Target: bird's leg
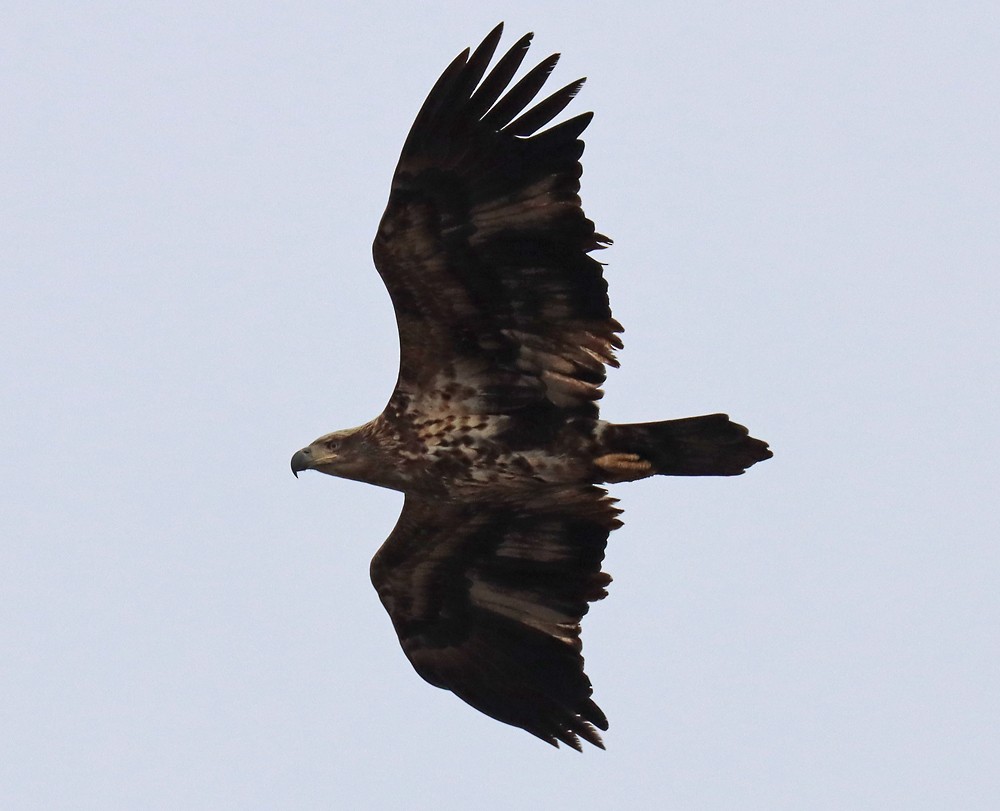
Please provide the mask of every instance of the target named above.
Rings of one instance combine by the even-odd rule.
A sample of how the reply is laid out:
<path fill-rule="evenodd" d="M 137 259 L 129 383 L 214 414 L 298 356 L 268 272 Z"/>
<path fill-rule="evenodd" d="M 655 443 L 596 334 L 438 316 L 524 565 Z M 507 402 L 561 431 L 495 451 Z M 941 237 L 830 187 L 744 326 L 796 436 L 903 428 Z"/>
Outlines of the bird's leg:
<path fill-rule="evenodd" d="M 593 463 L 606 474 L 606 481 L 618 482 L 635 480 L 645 478 L 654 474 L 653 466 L 650 462 L 633 453 L 608 453 L 596 458 Z"/>

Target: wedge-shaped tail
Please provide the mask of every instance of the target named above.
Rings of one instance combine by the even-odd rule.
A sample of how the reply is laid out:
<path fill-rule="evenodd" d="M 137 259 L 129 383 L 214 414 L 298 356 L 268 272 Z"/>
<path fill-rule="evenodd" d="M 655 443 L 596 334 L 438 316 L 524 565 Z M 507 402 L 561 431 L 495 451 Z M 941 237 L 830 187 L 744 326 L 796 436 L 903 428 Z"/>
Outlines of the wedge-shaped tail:
<path fill-rule="evenodd" d="M 770 458 L 772 454 L 766 442 L 749 436 L 746 427 L 732 422 L 724 413 L 658 422 L 633 424 L 607 424 L 601 435 L 603 454 L 595 461 L 608 482 L 632 480 L 652 475 L 705 476 L 727 476 L 740 474 L 757 462 Z"/>

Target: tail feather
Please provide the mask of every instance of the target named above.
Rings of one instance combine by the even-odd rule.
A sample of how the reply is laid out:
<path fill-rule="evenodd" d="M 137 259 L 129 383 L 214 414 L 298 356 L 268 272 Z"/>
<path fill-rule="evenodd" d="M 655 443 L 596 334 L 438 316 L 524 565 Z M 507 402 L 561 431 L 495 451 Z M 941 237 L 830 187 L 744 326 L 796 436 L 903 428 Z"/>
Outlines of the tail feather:
<path fill-rule="evenodd" d="M 651 469 L 644 475 L 713 476 L 739 475 L 754 464 L 773 457 L 766 442 L 749 436 L 747 428 L 733 422 L 723 413 L 651 423 L 614 425 L 608 424 L 602 437 L 605 453 L 634 455 Z"/>

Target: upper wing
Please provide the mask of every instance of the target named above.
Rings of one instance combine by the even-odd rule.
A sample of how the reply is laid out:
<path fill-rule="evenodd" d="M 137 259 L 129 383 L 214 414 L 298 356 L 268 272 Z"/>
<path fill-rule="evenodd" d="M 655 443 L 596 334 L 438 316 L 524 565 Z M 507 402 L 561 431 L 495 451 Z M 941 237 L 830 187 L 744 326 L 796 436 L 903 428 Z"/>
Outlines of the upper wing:
<path fill-rule="evenodd" d="M 596 415 L 607 364 L 617 365 L 612 350 L 621 347 L 621 326 L 612 318 L 601 265 L 587 253 L 609 243 L 583 214 L 578 195 L 583 143 L 579 138 L 593 114 L 585 113 L 539 133 L 571 100 L 584 81 L 572 82 L 522 114 L 538 93 L 559 57 L 551 56 L 506 90 L 527 51 L 532 34 L 522 37 L 483 79 L 500 38 L 502 24 L 470 55 L 466 49 L 448 67 L 429 94 L 408 134 L 392 183 L 391 194 L 373 246 L 375 263 L 392 299 L 400 332 L 401 366 L 396 394 L 411 398 L 439 389 L 441 376 L 466 384 L 449 405 L 481 413 L 510 413 L 526 406 L 545 404 Z"/>
<path fill-rule="evenodd" d="M 559 740 L 580 750 L 579 737 L 604 748 L 596 728 L 607 730 L 607 718 L 591 698 L 591 684 L 584 672 L 579 623 L 592 601 L 604 598 L 610 577 L 600 570 L 608 535 L 620 523 L 614 501 L 599 487 L 547 490 L 542 499 L 507 503 L 425 501 L 408 495 L 398 523 L 371 563 L 371 578 L 399 636 L 402 648 L 419 674 L 431 684 L 447 689 L 490 717 L 522 728 L 557 747 Z"/>

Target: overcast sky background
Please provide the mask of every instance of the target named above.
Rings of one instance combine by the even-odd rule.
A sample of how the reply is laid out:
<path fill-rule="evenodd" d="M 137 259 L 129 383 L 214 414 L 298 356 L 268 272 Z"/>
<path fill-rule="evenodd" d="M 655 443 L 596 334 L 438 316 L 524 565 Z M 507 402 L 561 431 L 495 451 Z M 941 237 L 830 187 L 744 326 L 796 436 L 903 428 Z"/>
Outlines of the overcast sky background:
<path fill-rule="evenodd" d="M 403 4 L 375 3 L 35 3 L 8 10 L 0 35 L 0 305 L 0 512 L 0 806 L 11 809 L 539 808 L 988 809 L 1000 808 L 1000 434 L 997 415 L 1000 278 L 1000 13 L 994 3 L 553 3 Z M 771 443 L 776 457 L 737 479 L 657 479 L 613 488 L 627 512 L 605 561 L 616 582 L 584 622 L 586 667 L 611 724 L 607 752 L 555 750 L 423 683 L 405 659 L 368 578 L 368 561 L 397 520 L 400 494 L 288 469 L 290 453 L 326 431 L 365 422 L 382 408 L 396 377 L 397 341 L 390 302 L 370 262 L 370 246 L 402 141 L 421 101 L 447 62 L 506 19 L 505 47 L 527 29 L 538 33 L 528 62 L 563 51 L 552 87 L 590 76 L 570 111 L 597 111 L 586 137 L 584 207 L 616 246 L 604 253 L 615 314 L 626 326 L 623 366 L 609 377 L 603 415 L 624 422 L 726 411 Z"/>

